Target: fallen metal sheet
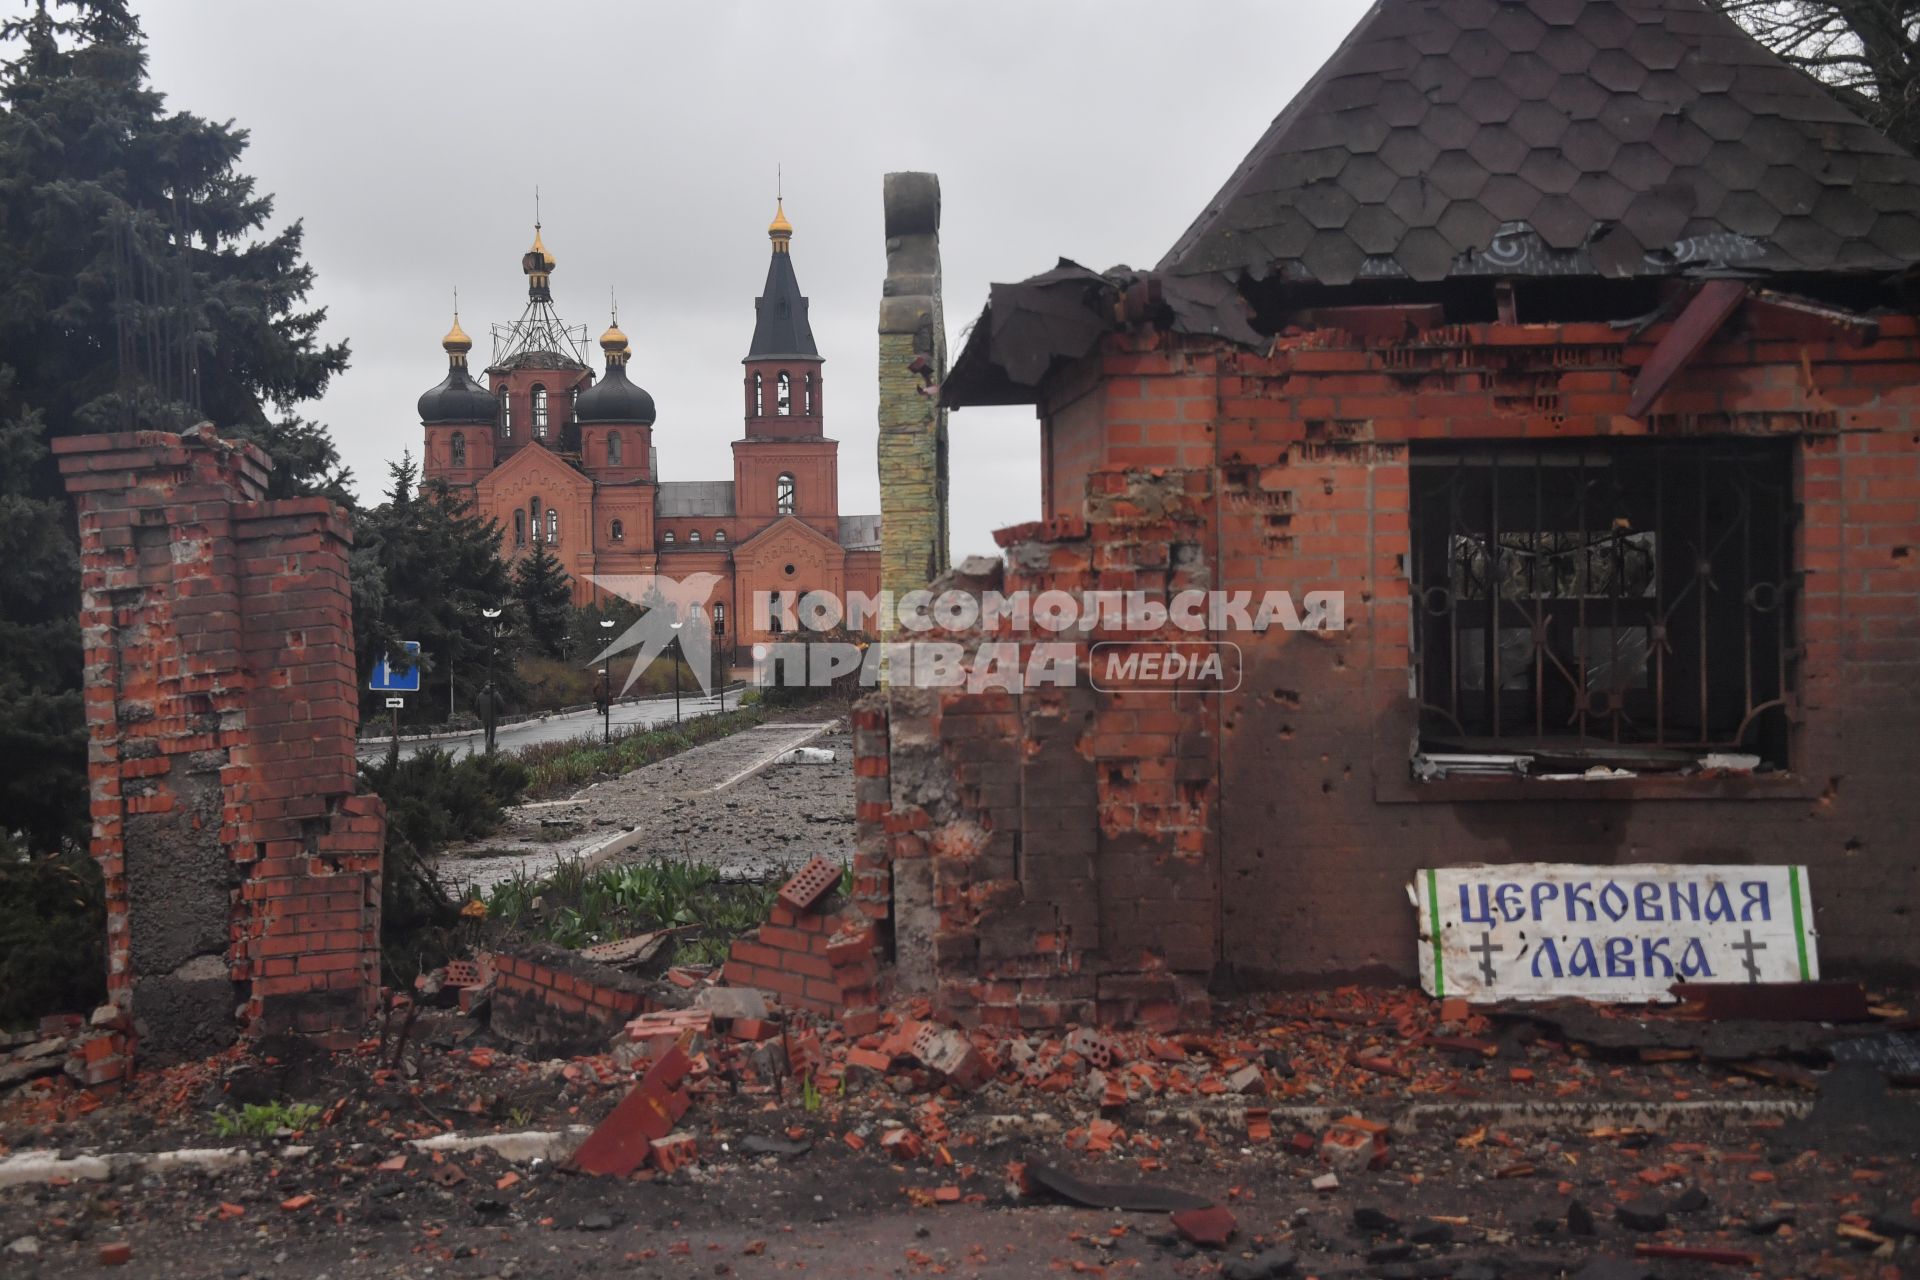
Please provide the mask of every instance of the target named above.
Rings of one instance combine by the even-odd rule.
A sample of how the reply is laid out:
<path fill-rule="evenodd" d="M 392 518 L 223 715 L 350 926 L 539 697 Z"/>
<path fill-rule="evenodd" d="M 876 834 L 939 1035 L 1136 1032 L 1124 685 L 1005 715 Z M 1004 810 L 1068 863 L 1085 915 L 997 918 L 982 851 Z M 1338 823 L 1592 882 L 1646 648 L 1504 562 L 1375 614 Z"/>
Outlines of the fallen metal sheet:
<path fill-rule="evenodd" d="M 1676 983 L 1672 990 L 1689 1015 L 1718 1020 L 1735 1019 L 1796 1022 L 1857 1022 L 1870 1020 L 1865 990 L 1857 983 L 1842 982 L 1726 984 L 1722 983 Z"/>
<path fill-rule="evenodd" d="M 1882 1034 L 1837 1040 L 1828 1047 L 1835 1062 L 1862 1064 L 1873 1067 L 1898 1083 L 1920 1082 L 1920 1033 L 1893 1031 Z"/>
<path fill-rule="evenodd" d="M 760 1135 L 750 1135 L 741 1140 L 742 1151 L 757 1155 L 773 1155 L 785 1158 L 793 1158 L 805 1154 L 813 1148 L 811 1141 L 797 1141 Z"/>
<path fill-rule="evenodd" d="M 1147 1184 L 1089 1183 L 1055 1167 L 1030 1162 L 1025 1170 L 1032 1185 L 1073 1203 L 1088 1208 L 1135 1212 L 1174 1212 L 1211 1207 L 1214 1202 L 1210 1199 L 1168 1188 Z"/>
<path fill-rule="evenodd" d="M 1748 1021 L 1703 1021 L 1660 1017 L 1630 1018 L 1610 1014 L 1578 1000 L 1491 1011 L 1496 1020 L 1523 1020 L 1543 1028 L 1560 1040 L 1577 1042 L 1607 1053 L 1636 1054 L 1645 1051 L 1684 1050 L 1710 1061 L 1727 1062 L 1796 1057 L 1818 1053 L 1833 1040 L 1834 1033 L 1815 1024 Z"/>
<path fill-rule="evenodd" d="M 1806 982 L 1819 978 L 1809 883 L 1805 867 L 1643 864 L 1614 866 L 1532 863 L 1421 869 L 1407 892 L 1416 909 L 1422 986 L 1432 997 L 1458 996 L 1474 1001 L 1576 997 L 1597 1001 L 1657 1002 L 1670 1000 L 1673 982 Z"/>

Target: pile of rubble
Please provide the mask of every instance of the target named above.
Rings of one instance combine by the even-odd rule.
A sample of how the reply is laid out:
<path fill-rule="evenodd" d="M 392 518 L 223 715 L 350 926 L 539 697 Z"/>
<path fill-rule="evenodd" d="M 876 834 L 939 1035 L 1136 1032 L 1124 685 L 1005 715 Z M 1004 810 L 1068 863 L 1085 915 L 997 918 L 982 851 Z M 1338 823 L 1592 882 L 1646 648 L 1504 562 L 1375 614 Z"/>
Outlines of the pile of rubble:
<path fill-rule="evenodd" d="M 73 1014 L 52 1015 L 42 1019 L 36 1029 L 0 1034 L 0 1092 L 23 1083 L 60 1073 L 104 1096 L 112 1092 L 126 1071 L 129 1025 L 124 1011 L 108 1003 L 97 1008 L 89 1018 Z"/>

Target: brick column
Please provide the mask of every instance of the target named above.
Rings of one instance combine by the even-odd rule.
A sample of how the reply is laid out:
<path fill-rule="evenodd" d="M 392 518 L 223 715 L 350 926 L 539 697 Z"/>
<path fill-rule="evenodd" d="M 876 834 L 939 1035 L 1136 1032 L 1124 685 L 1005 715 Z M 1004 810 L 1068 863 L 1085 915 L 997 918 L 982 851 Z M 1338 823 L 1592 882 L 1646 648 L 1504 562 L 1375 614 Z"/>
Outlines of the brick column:
<path fill-rule="evenodd" d="M 378 995 L 382 805 L 356 792 L 357 701 L 347 556 L 352 536 L 346 514 L 323 499 L 262 500 L 270 460 L 252 445 L 224 442 L 206 425 L 184 435 L 139 432 L 60 439 L 53 446 L 78 511 L 93 851 L 106 880 L 110 1001 L 129 1017 L 140 1052 L 160 1059 L 205 1055 L 249 1034 L 292 1029 L 340 1046 L 355 1040 Z M 125 1072 L 117 1056 L 89 1066 L 97 1084 Z"/>
<path fill-rule="evenodd" d="M 946 360 L 939 246 L 939 182 L 934 173 L 888 173 L 883 181 L 888 264 L 879 320 L 879 418 L 878 459 L 882 512 L 882 588 L 899 594 L 922 588 L 947 568 L 949 561 L 947 411 L 937 404 L 938 383 L 945 378 Z M 929 368 L 924 378 L 909 367 L 916 357 L 924 357 Z"/>

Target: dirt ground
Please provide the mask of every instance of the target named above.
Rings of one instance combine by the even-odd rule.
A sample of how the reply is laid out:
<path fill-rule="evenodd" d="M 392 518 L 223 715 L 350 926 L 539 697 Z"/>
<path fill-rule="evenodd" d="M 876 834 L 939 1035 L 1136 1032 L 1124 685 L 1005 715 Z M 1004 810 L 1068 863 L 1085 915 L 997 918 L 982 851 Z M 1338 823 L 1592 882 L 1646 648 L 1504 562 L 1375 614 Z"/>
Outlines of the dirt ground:
<path fill-rule="evenodd" d="M 588 856 L 627 861 L 659 857 L 717 865 L 729 879 L 775 879 L 818 854 L 835 861 L 851 860 L 854 842 L 851 745 L 843 726 L 815 721 L 766 723 L 582 790 L 570 799 L 513 808 L 503 829 L 483 840 L 444 851 L 438 864 L 448 884 L 487 886 L 520 870 L 540 875 L 561 858 Z M 832 750 L 832 763 L 762 763 L 800 746 Z"/>
<path fill-rule="evenodd" d="M 968 1094 L 904 1057 L 877 1071 L 848 1063 L 849 1043 L 827 1024 L 823 1095 L 813 1109 L 791 1079 L 755 1094 L 727 1069 L 729 1049 L 716 1041 L 681 1128 L 697 1136 L 699 1160 L 668 1175 L 603 1180 L 481 1151 L 436 1157 L 406 1145 L 413 1138 L 588 1126 L 610 1111 L 630 1081 L 602 1058 L 522 1061 L 451 1011 L 424 1019 L 397 1071 L 372 1046 L 327 1060 L 282 1044 L 277 1064 L 222 1059 L 143 1075 L 125 1095 L 94 1106 L 68 1087 L 17 1092 L 0 1107 L 0 1134 L 12 1152 L 242 1147 L 254 1158 L 227 1172 L 124 1173 L 112 1180 L 0 1189 L 0 1272 L 14 1278 L 95 1272 L 103 1245 L 130 1244 L 129 1274 L 173 1277 L 969 1275 L 1501 1277 L 1725 1275 L 1899 1277 L 1920 1263 L 1920 1105 L 1870 1072 L 1769 1065 L 1765 1080 L 1703 1058 L 1650 1062 L 1557 1039 L 1527 1020 L 1495 1016 L 1448 1028 L 1416 993 L 1352 991 L 1240 1002 L 1203 1035 L 1116 1037 L 1119 1059 L 1103 1074 L 1055 1037 L 975 1038 L 993 1054 L 995 1078 Z M 1229 1210 L 1236 1228 L 1226 1249 L 1200 1249 L 1175 1231 L 1168 1213 L 1074 1208 L 1030 1192 L 1041 1164 L 1097 1181 L 1181 1189 Z M 275 1139 L 219 1139 L 210 1129 L 216 1106 L 279 1091 L 327 1109 L 308 1132 Z M 1379 1167 L 1332 1167 L 1319 1149 L 1323 1130 L 1346 1113 L 1391 1126 Z M 1750 1251 L 1751 1267 L 1633 1258 L 1636 1244 Z M 921 1150 L 898 1160 L 881 1142 L 895 1128 L 922 1136 Z M 748 1137 L 806 1144 L 796 1155 L 752 1155 Z M 1258 1089 L 1237 1094 L 1226 1082 L 1251 1063 Z M 1119 1106 L 1104 1082 L 1128 1080 Z M 1480 1038 L 1464 1051 L 1445 1030 Z"/>

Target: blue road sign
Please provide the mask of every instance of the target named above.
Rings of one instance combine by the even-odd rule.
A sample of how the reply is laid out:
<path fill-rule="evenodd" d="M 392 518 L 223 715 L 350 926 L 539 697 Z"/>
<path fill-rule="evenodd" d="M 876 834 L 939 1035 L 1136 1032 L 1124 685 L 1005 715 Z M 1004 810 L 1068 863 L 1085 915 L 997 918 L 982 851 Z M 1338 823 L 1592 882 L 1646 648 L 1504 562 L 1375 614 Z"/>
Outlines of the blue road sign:
<path fill-rule="evenodd" d="M 420 673 L 417 660 L 398 670 L 390 670 L 387 661 L 384 657 L 376 663 L 371 676 L 369 687 L 371 691 L 393 693 L 416 693 L 420 691 Z M 407 654 L 416 658 L 420 651 L 420 643 L 406 640 L 403 645 Z"/>

